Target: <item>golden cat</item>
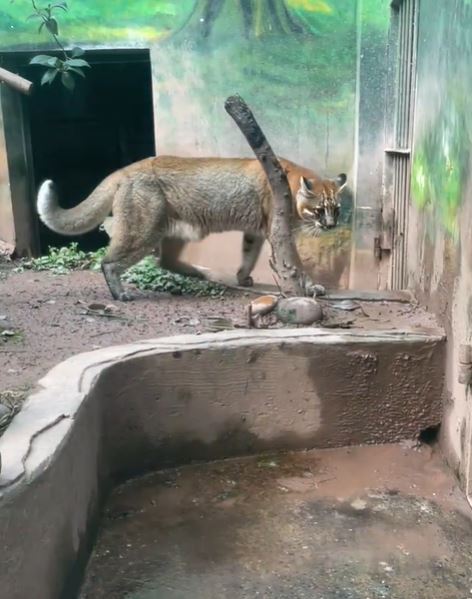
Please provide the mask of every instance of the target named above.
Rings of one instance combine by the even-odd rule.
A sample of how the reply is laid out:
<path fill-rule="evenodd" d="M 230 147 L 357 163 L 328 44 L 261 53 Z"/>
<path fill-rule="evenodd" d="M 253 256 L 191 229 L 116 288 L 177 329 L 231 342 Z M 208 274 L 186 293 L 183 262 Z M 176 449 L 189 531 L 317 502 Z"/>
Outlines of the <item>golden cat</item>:
<path fill-rule="evenodd" d="M 242 264 L 237 274 L 239 285 L 252 285 L 251 274 L 269 230 L 273 205 L 272 194 L 265 174 L 257 159 L 225 158 L 187 158 L 161 156 L 142 160 L 119 170 L 104 179 L 84 201 L 75 207 L 65 210 L 59 206 L 52 181 L 46 180 L 38 191 L 37 208 L 41 220 L 52 230 L 63 235 L 76 235 L 88 232 L 102 224 L 112 212 L 114 220 L 106 226 L 111 232 L 110 244 L 102 264 L 102 270 L 113 298 L 124 301 L 132 298 L 123 289 L 120 276 L 126 269 L 146 256 L 159 250 L 161 267 L 187 275 L 202 277 L 202 273 L 195 268 L 180 261 L 179 257 L 186 242 L 200 240 L 210 233 L 236 230 L 244 232 Z M 335 180 L 321 179 L 312 171 L 281 158 L 281 163 L 287 174 L 295 204 L 295 221 L 306 226 L 314 235 L 322 230 L 336 226 L 339 213 L 339 193 L 346 183 L 346 175 L 340 174 Z"/>

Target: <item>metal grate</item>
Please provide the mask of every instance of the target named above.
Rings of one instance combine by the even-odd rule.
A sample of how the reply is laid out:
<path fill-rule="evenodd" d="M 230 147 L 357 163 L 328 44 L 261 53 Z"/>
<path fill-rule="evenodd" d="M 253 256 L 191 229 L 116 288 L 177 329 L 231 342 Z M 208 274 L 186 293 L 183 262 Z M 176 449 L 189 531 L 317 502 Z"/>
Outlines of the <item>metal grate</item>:
<path fill-rule="evenodd" d="M 391 289 L 404 289 L 407 284 L 407 241 L 408 217 L 410 202 L 411 150 L 413 126 L 414 95 L 416 78 L 417 0 L 395 0 L 392 4 L 392 19 L 396 21 L 397 37 L 396 71 L 395 92 L 393 148 L 385 150 L 391 159 L 391 195 L 393 214 L 392 227 L 390 285 Z"/>

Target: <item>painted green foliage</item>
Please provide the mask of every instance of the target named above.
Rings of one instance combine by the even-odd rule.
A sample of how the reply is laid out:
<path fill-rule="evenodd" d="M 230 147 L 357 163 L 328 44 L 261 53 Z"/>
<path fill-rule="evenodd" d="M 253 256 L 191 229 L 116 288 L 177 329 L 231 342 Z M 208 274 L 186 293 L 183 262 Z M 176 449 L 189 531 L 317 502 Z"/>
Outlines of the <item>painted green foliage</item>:
<path fill-rule="evenodd" d="M 433 217 L 439 216 L 441 223 L 450 235 L 456 236 L 458 232 L 458 215 L 463 197 L 463 191 L 469 174 L 471 133 L 464 105 L 459 104 L 453 98 L 443 104 L 435 120 L 420 139 L 414 154 L 412 173 L 412 197 L 418 208 L 432 213 Z"/>
<path fill-rule="evenodd" d="M 325 166 L 333 153 L 325 152 L 325 142 L 309 141 L 315 132 L 322 137 L 329 130 L 330 139 L 351 148 L 353 141 L 356 69 L 356 0 L 132 0 L 68 0 L 69 12 L 61 16 L 61 37 L 63 41 L 84 46 L 107 46 L 162 45 L 162 57 L 158 73 L 162 102 L 169 101 L 169 112 L 175 99 L 175 81 L 185 81 L 194 105 L 201 104 L 204 114 L 209 95 L 222 106 L 224 96 L 237 92 L 242 94 L 256 111 L 264 113 L 269 132 L 277 131 L 277 125 L 284 122 L 293 144 L 285 150 L 292 154 L 298 138 L 298 148 L 317 147 L 318 156 L 327 155 Z M 16 0 L 0 10 L 0 27 L 6 33 L 0 37 L 0 47 L 46 49 L 50 47 L 47 36 L 38 33 L 36 24 L 26 19 L 29 9 L 27 0 Z M 352 148 L 335 160 L 336 168 L 345 168 L 344 161 L 352 159 Z M 374 27 L 378 26 L 378 11 L 365 12 Z M 368 5 L 377 6 L 380 0 L 362 0 Z M 212 117 L 215 130 L 221 131 L 220 123 Z M 176 119 L 170 119 L 170 126 L 180 127 Z M 199 83 L 192 88 L 192 78 Z"/>
<path fill-rule="evenodd" d="M 434 2 L 422 4 L 423 16 L 420 30 L 419 55 L 419 80 L 418 89 L 420 93 L 417 104 L 417 117 L 420 124 L 415 141 L 412 169 L 412 197 L 414 204 L 428 215 L 432 225 L 439 223 L 453 239 L 458 236 L 460 211 L 470 175 L 472 132 L 472 119 L 470 109 L 470 98 L 472 94 L 472 82 L 470 78 L 469 66 L 472 55 L 472 40 L 470 34 L 472 27 L 472 3 L 468 0 L 452 0 L 439 8 Z M 427 19 L 430 11 L 432 19 Z M 423 89 L 428 91 L 421 95 Z"/>
<path fill-rule="evenodd" d="M 199 120 L 211 121 L 213 130 L 221 136 L 227 118 L 221 109 L 225 97 L 236 92 L 244 96 L 256 113 L 264 115 L 264 125 L 279 148 L 289 156 L 312 164 L 315 159 L 319 168 L 348 170 L 353 157 L 356 79 L 358 0 L 132 0 L 68 0 L 69 11 L 61 16 L 61 40 L 86 47 L 144 45 L 162 48 L 156 56 L 156 73 L 160 95 L 157 113 L 167 112 L 165 139 L 177 138 L 183 119 L 175 117 L 177 91 L 183 80 Z M 29 9 L 28 0 L 15 0 L 0 9 L 0 47 L 48 50 L 50 46 L 46 34 L 38 34 L 36 23 L 27 20 Z M 383 32 L 388 22 L 388 7 L 384 0 L 362 0 L 363 33 L 369 30 Z M 218 105 L 219 110 L 211 112 L 211 104 Z M 372 35 L 372 41 L 383 37 Z M 38 0 L 39 5 L 48 1 Z"/>
<path fill-rule="evenodd" d="M 184 24 L 193 10 L 197 12 L 208 4 L 210 12 L 218 12 L 220 5 L 226 4 L 237 9 L 238 5 L 245 6 L 253 6 L 255 31 L 274 22 L 274 6 L 277 19 L 287 22 L 296 18 L 304 28 L 318 34 L 323 34 L 335 28 L 342 34 L 342 25 L 351 24 L 351 16 L 356 10 L 356 0 L 258 0 L 205 0 L 96 0 L 69 0 L 70 13 L 62 18 L 68 35 L 78 43 L 91 42 L 100 43 L 116 41 L 156 41 L 167 37 Z M 12 47 L 22 44 L 38 44 L 35 25 L 26 19 L 29 9 L 27 0 L 17 0 L 13 3 L 5 1 L 0 9 L 0 47 Z M 384 20 L 382 14 L 378 9 L 379 0 L 363 0 L 365 16 L 373 26 L 382 26 Z M 293 32 L 294 28 L 288 27 L 284 31 Z M 227 22 L 227 30 L 231 31 L 231 23 Z M 339 37 L 339 43 L 342 48 L 343 40 Z"/>

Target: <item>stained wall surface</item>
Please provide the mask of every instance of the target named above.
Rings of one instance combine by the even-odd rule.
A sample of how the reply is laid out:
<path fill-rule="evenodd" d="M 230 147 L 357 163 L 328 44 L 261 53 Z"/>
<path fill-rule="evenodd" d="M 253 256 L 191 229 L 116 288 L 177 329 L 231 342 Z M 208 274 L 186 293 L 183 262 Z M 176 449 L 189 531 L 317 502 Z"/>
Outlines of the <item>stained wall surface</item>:
<path fill-rule="evenodd" d="M 8 590 L 8 599 L 51 599 L 74 597 L 83 564 L 88 556 L 101 504 L 111 485 L 121 479 L 163 466 L 273 451 L 394 442 L 417 437 L 423 429 L 435 425 L 440 420 L 443 347 L 442 332 L 414 333 L 406 330 L 373 332 L 345 331 L 335 334 L 320 331 L 315 335 L 307 329 L 283 329 L 267 331 L 244 330 L 163 338 L 76 355 L 47 373 L 0 439 L 0 562 L 9 566 L 0 568 L 0 588 Z"/>
<path fill-rule="evenodd" d="M 449 343 L 446 397 L 446 414 L 443 430 L 444 440 L 452 462 L 457 466 L 462 475 L 466 475 L 471 435 L 466 387 L 458 383 L 458 352 L 460 343 L 470 343 L 472 320 L 472 180 L 471 174 L 472 118 L 470 107 L 472 88 L 470 69 L 472 57 L 472 2 L 468 0 L 452 0 L 440 3 L 430 0 L 421 0 L 419 27 L 417 98 L 412 170 L 412 203 L 410 215 L 409 246 L 409 282 L 423 302 L 439 315 L 447 330 Z"/>

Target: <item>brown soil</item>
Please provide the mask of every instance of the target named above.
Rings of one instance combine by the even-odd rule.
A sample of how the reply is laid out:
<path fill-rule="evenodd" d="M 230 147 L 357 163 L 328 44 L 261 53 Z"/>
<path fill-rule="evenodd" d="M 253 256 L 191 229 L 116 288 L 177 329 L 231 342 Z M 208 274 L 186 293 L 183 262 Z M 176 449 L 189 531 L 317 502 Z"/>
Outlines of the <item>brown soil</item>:
<path fill-rule="evenodd" d="M 2 392 L 31 387 L 54 365 L 75 354 L 107 346 L 170 335 L 207 332 L 233 324 L 244 325 L 246 320 L 246 306 L 255 294 L 228 290 L 222 298 L 180 297 L 154 293 L 143 294 L 131 303 L 113 302 L 100 272 L 80 271 L 58 276 L 47 272 L 13 272 L 13 263 L 0 262 L 0 330 L 13 331 L 14 336 L 0 336 L 0 401 Z M 329 308 L 339 302 L 323 302 L 326 319 L 323 325 L 390 330 L 401 328 L 431 329 L 436 325 L 429 315 L 409 304 L 382 302 L 356 302 L 358 309 L 350 311 Z M 94 304 L 111 305 L 115 307 L 110 315 L 100 315 L 85 309 Z"/>
<path fill-rule="evenodd" d="M 32 385 L 56 364 L 75 354 L 107 346 L 127 343 L 161 336 L 208 331 L 212 328 L 211 317 L 220 317 L 235 320 L 244 318 L 244 310 L 249 298 L 230 291 L 220 298 L 177 297 L 151 293 L 138 297 L 135 301 L 128 303 L 113 302 L 101 274 L 87 271 L 74 272 L 67 275 L 53 275 L 47 272 L 30 272 L 12 273 L 0 282 L 0 315 L 7 318 L 0 321 L 0 328 L 12 330 L 17 334 L 13 337 L 4 337 L 0 350 L 1 389 L 27 384 Z M 87 308 L 95 303 L 117 307 L 109 316 L 87 313 Z"/>

